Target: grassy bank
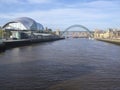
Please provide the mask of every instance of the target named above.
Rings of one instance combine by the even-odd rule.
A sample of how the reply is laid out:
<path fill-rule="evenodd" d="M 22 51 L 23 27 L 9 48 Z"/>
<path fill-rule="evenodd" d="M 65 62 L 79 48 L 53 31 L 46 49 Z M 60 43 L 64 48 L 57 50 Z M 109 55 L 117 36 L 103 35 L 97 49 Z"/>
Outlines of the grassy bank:
<path fill-rule="evenodd" d="M 97 38 L 96 40 L 102 41 L 114 44 L 120 45 L 120 40 L 118 39 L 102 39 L 98 38 L 100 39 Z"/>

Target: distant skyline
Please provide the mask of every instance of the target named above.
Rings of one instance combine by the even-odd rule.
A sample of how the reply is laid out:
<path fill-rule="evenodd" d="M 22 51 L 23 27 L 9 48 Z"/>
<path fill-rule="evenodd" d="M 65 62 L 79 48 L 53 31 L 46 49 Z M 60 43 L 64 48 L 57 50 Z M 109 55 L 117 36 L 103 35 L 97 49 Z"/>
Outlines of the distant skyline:
<path fill-rule="evenodd" d="M 66 28 L 71 25 L 76 24 L 84 25 L 85 26 L 91 30 L 93 30 L 97 28 L 99 29 L 114 28 L 120 28 L 120 0 L 0 0 L 0 24 L 1 26 L 5 24 L 7 22 L 16 18 L 21 17 L 29 17 L 40 23 L 45 27 L 47 27 L 55 30 L 56 29 L 64 30 Z"/>

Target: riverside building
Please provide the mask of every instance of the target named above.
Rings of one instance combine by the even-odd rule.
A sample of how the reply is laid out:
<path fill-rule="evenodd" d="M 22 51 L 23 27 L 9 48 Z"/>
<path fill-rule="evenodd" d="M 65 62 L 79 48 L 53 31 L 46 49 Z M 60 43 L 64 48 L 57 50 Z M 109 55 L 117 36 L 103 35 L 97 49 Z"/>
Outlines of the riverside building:
<path fill-rule="evenodd" d="M 45 30 L 44 29 L 43 25 L 30 18 L 26 17 L 20 17 L 22 18 L 18 18 L 9 22 L 8 22 L 2 27 L 3 31 L 3 38 L 8 40 L 11 39 L 15 40 L 24 39 L 36 39 L 42 37 L 42 36 L 47 37 L 53 36 L 53 35 L 48 33 L 44 33 Z"/>

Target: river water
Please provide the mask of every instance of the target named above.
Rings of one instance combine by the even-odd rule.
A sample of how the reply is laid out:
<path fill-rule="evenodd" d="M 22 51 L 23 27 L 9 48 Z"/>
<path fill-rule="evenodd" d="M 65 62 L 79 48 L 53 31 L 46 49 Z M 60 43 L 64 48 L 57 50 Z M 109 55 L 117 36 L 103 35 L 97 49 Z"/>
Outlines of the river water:
<path fill-rule="evenodd" d="M 41 43 L 28 46 L 19 47 L 7 50 L 5 52 L 1 53 L 0 54 L 0 90 L 120 90 L 120 46 L 99 41 L 86 39 L 64 39 L 66 40 L 62 40 L 51 42 Z"/>

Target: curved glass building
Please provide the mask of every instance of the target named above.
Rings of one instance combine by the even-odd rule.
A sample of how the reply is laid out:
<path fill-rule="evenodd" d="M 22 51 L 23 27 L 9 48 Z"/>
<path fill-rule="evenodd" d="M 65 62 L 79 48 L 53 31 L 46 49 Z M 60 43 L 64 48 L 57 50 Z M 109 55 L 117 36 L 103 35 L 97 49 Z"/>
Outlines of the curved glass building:
<path fill-rule="evenodd" d="M 18 18 L 9 22 L 8 22 L 1 28 L 6 31 L 5 35 L 2 35 L 7 39 L 23 39 L 34 38 L 37 37 L 33 34 L 36 33 L 44 32 L 44 30 L 43 25 L 42 25 L 34 20 L 30 18 L 26 17 L 20 17 L 22 18 Z"/>
<path fill-rule="evenodd" d="M 34 20 L 30 18 L 26 17 L 20 17 L 22 18 L 18 18 L 9 22 L 6 23 L 3 27 L 3 29 L 7 29 L 8 31 L 8 29 L 13 30 L 33 30 L 37 31 L 35 30 L 39 31 L 44 30 L 43 25 L 42 25 Z"/>

